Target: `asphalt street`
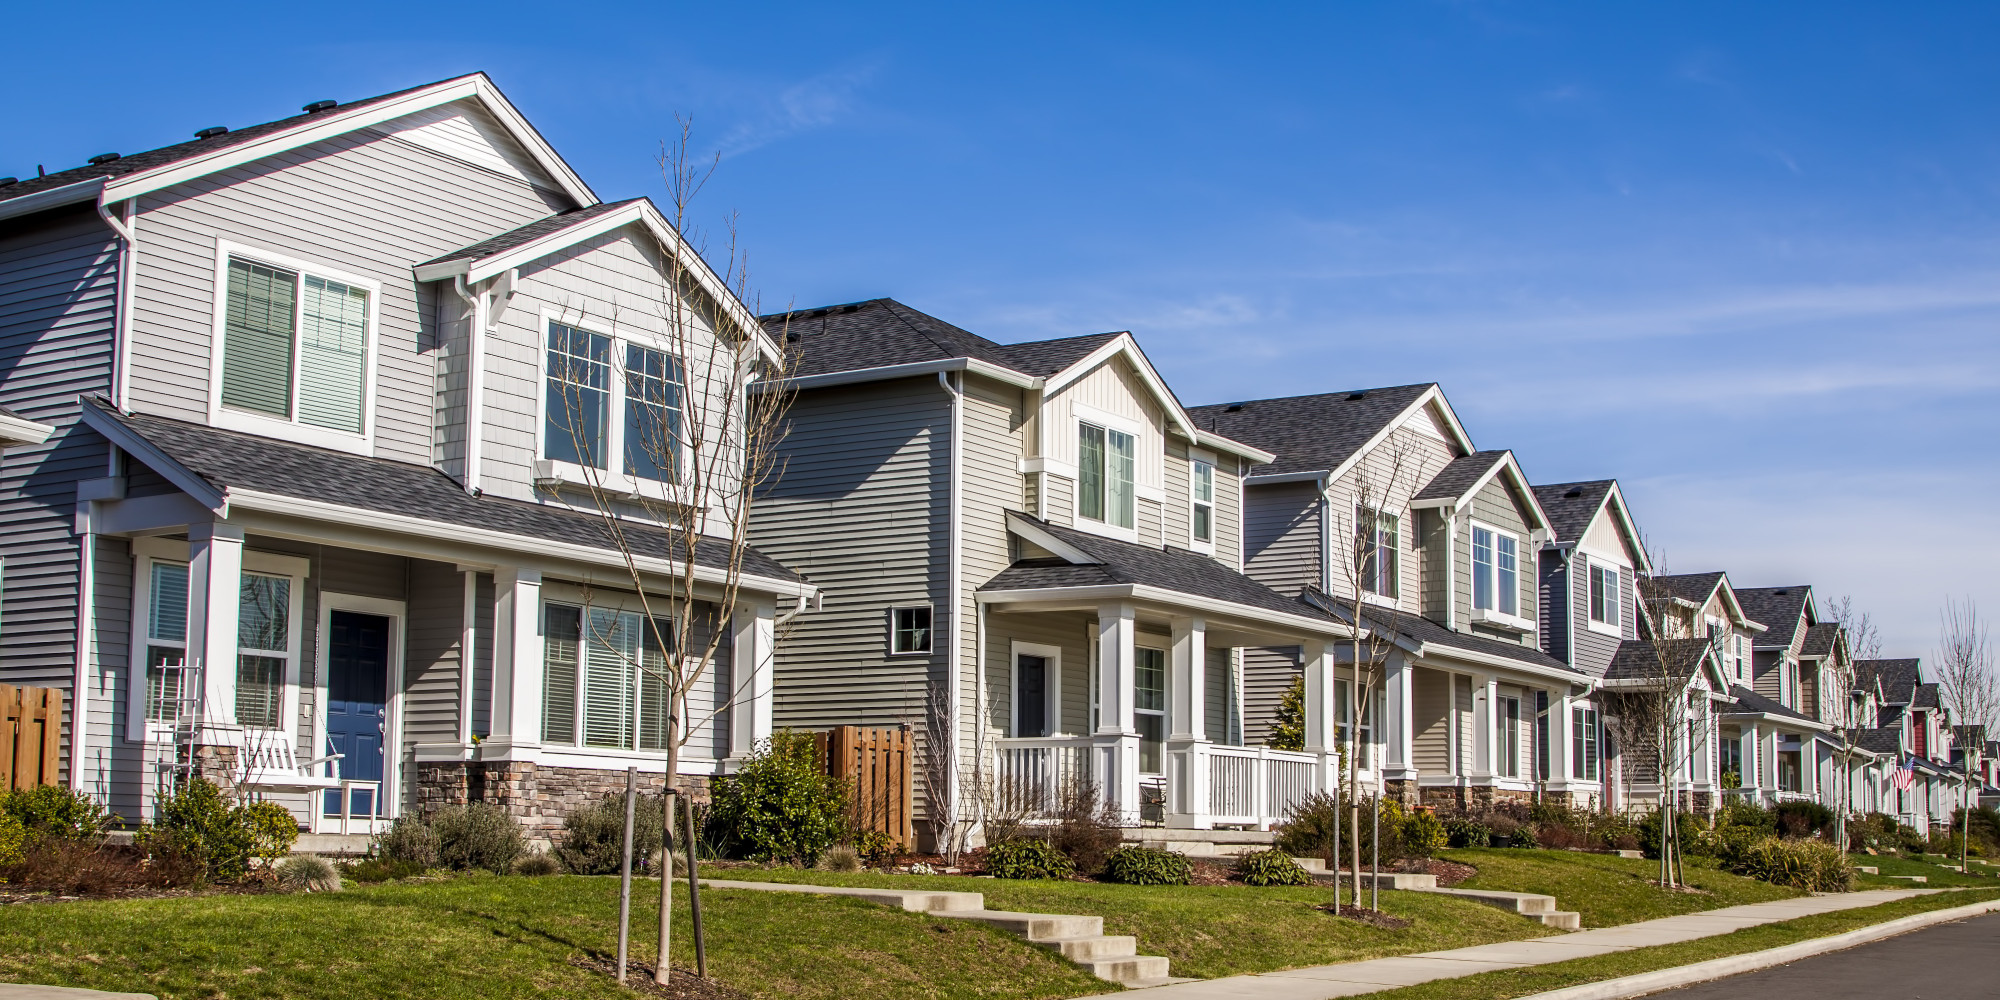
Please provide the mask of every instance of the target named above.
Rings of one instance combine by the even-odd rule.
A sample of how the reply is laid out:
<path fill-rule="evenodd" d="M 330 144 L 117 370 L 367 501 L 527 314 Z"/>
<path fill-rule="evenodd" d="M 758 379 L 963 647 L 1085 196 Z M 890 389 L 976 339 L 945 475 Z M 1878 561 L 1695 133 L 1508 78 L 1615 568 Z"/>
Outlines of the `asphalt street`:
<path fill-rule="evenodd" d="M 1738 1000 L 1749 997 L 1813 1000 L 1978 1000 L 2000 997 L 2000 912 L 1962 921 L 1938 925 L 1885 940 L 1780 966 L 1654 995 L 1667 1000 Z"/>

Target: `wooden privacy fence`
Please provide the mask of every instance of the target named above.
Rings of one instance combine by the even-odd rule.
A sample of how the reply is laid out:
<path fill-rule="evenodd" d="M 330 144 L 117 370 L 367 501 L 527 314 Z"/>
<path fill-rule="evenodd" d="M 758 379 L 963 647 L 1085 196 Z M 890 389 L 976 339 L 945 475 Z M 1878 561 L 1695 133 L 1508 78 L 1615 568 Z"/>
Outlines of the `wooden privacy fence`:
<path fill-rule="evenodd" d="M 830 775 L 848 780 L 853 785 L 854 817 L 859 828 L 884 832 L 906 849 L 915 848 L 912 810 L 914 751 L 912 735 L 908 730 L 850 726 L 842 726 L 817 735 Z"/>
<path fill-rule="evenodd" d="M 0 788 L 17 790 L 59 784 L 59 763 L 63 708 L 63 692 L 57 689 L 0 684 L 0 714 L 4 714 L 4 725 L 0 725 Z"/>

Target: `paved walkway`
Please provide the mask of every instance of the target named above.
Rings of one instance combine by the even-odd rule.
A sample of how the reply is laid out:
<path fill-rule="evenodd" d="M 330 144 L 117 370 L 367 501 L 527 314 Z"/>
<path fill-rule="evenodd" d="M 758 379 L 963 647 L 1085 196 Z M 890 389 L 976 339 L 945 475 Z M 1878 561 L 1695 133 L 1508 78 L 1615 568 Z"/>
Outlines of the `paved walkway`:
<path fill-rule="evenodd" d="M 1743 905 L 1587 931 L 1420 954 L 1176 984 L 1149 989 L 1146 996 L 1160 1000 L 1319 1000 L 1360 995 L 1437 980 L 1556 962 L 1697 939 L 1749 927 L 1823 913 L 1882 904 L 1937 890 L 1873 890 Z"/>

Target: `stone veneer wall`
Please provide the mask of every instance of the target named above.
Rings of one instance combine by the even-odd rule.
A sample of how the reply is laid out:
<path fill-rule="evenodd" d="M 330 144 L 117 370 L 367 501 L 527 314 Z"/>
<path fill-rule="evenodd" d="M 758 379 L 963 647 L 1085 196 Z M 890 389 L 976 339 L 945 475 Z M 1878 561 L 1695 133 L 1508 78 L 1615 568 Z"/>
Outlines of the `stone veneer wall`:
<path fill-rule="evenodd" d="M 485 802 L 501 806 L 513 817 L 531 840 L 553 840 L 568 813 L 608 794 L 623 794 L 627 773 L 621 769 L 594 769 L 542 766 L 529 762 L 419 762 L 416 766 L 414 813 L 423 817 L 448 806 Z M 692 796 L 697 806 L 708 804 L 710 778 L 699 775 L 679 775 L 675 783 L 677 791 Z M 657 771 L 639 771 L 637 784 L 640 794 L 657 795 L 664 789 L 664 775 Z"/>

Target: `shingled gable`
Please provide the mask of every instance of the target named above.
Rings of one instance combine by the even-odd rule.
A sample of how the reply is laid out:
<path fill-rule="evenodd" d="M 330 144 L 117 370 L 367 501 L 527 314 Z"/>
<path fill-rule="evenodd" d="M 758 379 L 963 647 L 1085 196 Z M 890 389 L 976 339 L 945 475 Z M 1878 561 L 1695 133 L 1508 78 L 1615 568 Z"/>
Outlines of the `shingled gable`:
<path fill-rule="evenodd" d="M 793 346 L 798 358 L 787 382 L 797 388 L 809 388 L 965 370 L 1048 395 L 1054 393 L 1113 357 L 1124 356 L 1182 435 L 1195 443 L 1259 462 L 1270 461 L 1270 454 L 1256 447 L 1197 427 L 1129 332 L 1114 332 L 1002 345 L 891 299 L 883 298 L 760 316 L 765 332 Z"/>
<path fill-rule="evenodd" d="M 497 120 L 570 200 L 581 208 L 597 204 L 599 199 L 483 73 L 474 73 L 431 84 L 337 105 L 333 108 L 233 130 L 208 139 L 199 139 L 27 179 L 0 189 L 0 219 L 87 200 L 105 206 L 304 146 L 453 102 L 472 99 Z"/>
<path fill-rule="evenodd" d="M 1461 452 L 1472 452 L 1473 445 L 1435 382 L 1198 406 L 1189 408 L 1189 415 L 1204 429 L 1271 451 L 1274 459 L 1254 470 L 1247 482 L 1270 482 L 1307 477 L 1338 479 L 1349 467 L 1387 438 L 1390 433 L 1427 407 L 1434 408 L 1452 444 Z"/>
<path fill-rule="evenodd" d="M 1789 708 L 1745 686 L 1738 685 L 1731 688 L 1728 693 L 1736 704 L 1722 710 L 1724 716 L 1761 716 L 1779 720 L 1802 727 L 1829 730 L 1833 727 Z"/>
<path fill-rule="evenodd" d="M 1504 478 L 1530 513 L 1530 528 L 1540 528 L 1556 539 L 1547 514 L 1510 450 L 1477 452 L 1457 458 L 1445 465 L 1409 502 L 1411 508 L 1442 508 L 1454 513 L 1462 512 L 1485 486 L 1498 476 Z"/>
<path fill-rule="evenodd" d="M 1615 519 L 1615 526 L 1635 560 L 1637 572 L 1643 575 L 1651 572 L 1652 567 L 1641 537 L 1631 518 L 1616 480 L 1595 481 L 1533 486 L 1535 496 L 1550 520 L 1550 528 L 1559 547 L 1573 547 L 1584 538 L 1598 518 L 1609 515 Z"/>
<path fill-rule="evenodd" d="M 1768 626 L 1750 618 L 1724 572 L 1714 571 L 1702 573 L 1666 575 L 1643 577 L 1638 584 L 1647 602 L 1674 602 L 1697 611 L 1706 607 L 1719 590 L 1736 626 L 1754 634 L 1766 631 Z"/>
<path fill-rule="evenodd" d="M 1768 630 L 1754 641 L 1755 648 L 1789 648 L 1798 636 L 1801 628 L 1817 623 L 1817 615 L 1809 584 L 1784 587 L 1739 589 L 1735 591 L 1738 600 L 1748 616 L 1766 625 Z"/>

